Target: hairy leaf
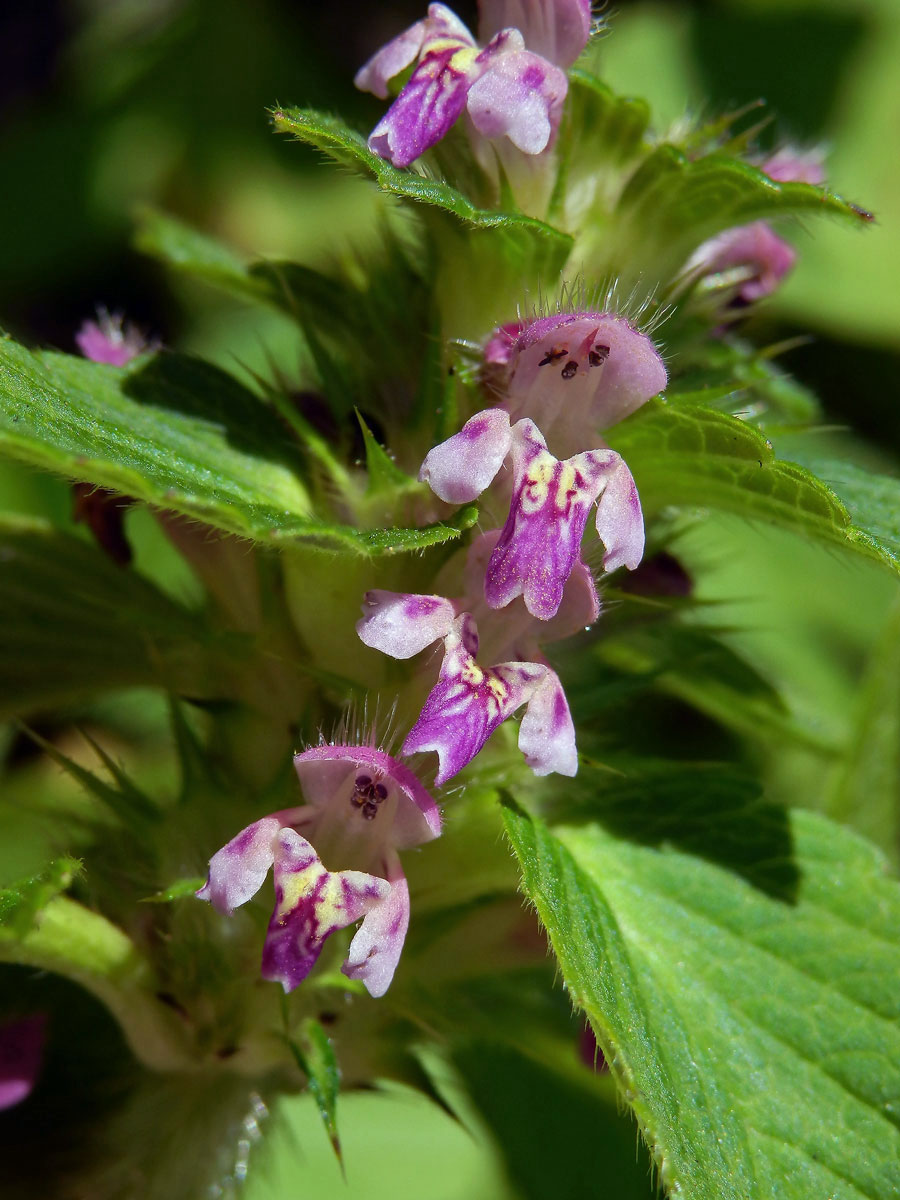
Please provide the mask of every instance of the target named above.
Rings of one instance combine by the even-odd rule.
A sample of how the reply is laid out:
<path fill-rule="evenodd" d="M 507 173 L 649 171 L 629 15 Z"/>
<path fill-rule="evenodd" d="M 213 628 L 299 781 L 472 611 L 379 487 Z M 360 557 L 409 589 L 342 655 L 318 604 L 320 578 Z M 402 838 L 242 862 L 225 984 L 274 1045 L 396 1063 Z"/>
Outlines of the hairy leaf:
<path fill-rule="evenodd" d="M 421 549 L 455 537 L 478 517 L 473 505 L 461 510 L 450 519 L 419 529 L 363 529 L 321 520 L 311 513 L 299 450 L 273 412 L 232 376 L 200 360 L 175 354 L 162 354 L 119 369 L 60 354 L 35 354 L 7 339 L 0 343 L 0 450 L 12 456 L 78 480 L 95 483 L 200 520 L 222 530 L 269 543 L 299 538 L 362 555 Z"/>
<path fill-rule="evenodd" d="M 515 213 L 479 208 L 460 192 L 442 180 L 430 178 L 413 170 L 397 168 L 369 150 L 364 137 L 335 118 L 315 111 L 292 108 L 275 110 L 272 115 L 275 128 L 319 149 L 336 161 L 374 179 L 383 190 L 400 198 L 437 211 L 468 231 L 490 232 L 494 243 L 511 259 L 551 274 L 561 267 L 571 248 L 571 238 L 541 221 Z"/>
<path fill-rule="evenodd" d="M 637 1116 L 668 1190 L 700 1200 L 821 1200 L 887 1200 L 895 1195 L 900 1159 L 900 1011 L 895 983 L 900 966 L 900 891 L 875 850 L 819 816 L 764 806 L 722 775 L 683 772 L 675 782 L 667 775 L 603 795 L 599 776 L 592 773 L 578 820 L 552 829 L 510 805 L 506 825 L 523 870 L 524 886 L 546 924 L 571 997 L 589 1015 L 607 1060 Z"/>
<path fill-rule="evenodd" d="M 24 937 L 50 902 L 67 889 L 83 867 L 77 859 L 65 856 L 50 863 L 38 874 L 0 889 L 0 924 L 18 937 Z"/>
<path fill-rule="evenodd" d="M 635 477 L 644 507 L 652 514 L 670 505 L 715 508 L 774 523 L 797 533 L 846 548 L 895 568 L 900 562 L 895 545 L 900 536 L 890 504 L 891 493 L 900 494 L 900 484 L 892 480 L 864 484 L 860 473 L 840 475 L 848 494 L 854 497 L 859 529 L 839 496 L 802 465 L 776 459 L 774 448 L 759 430 L 725 413 L 691 404 L 668 405 L 654 400 L 618 428 L 610 439 L 627 461 Z"/>
<path fill-rule="evenodd" d="M 723 230 L 760 219 L 823 213 L 849 218 L 858 223 L 872 220 L 871 214 L 828 191 L 808 184 L 776 182 L 755 166 L 716 152 L 693 160 L 673 145 L 662 144 L 646 157 L 621 192 L 606 241 L 612 257 L 606 267 L 623 271 L 622 282 L 635 282 L 645 271 L 653 281 L 665 281 L 680 267 L 699 244 Z"/>
<path fill-rule="evenodd" d="M 110 688 L 153 684 L 189 694 L 203 693 L 212 659 L 231 647 L 205 627 L 202 617 L 178 605 L 133 571 L 118 567 L 95 546 L 38 521 L 0 516 L 0 676 L 0 715 L 27 715 L 38 710 L 91 696 Z"/>

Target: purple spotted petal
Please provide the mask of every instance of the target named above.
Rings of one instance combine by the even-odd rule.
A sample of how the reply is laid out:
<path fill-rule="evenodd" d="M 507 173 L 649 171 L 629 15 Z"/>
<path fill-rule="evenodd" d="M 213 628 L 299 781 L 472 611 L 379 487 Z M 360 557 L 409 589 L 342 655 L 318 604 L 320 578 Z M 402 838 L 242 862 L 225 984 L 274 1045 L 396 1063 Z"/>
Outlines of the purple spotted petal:
<path fill-rule="evenodd" d="M 509 416 L 503 409 L 491 408 L 480 412 L 468 420 L 459 432 L 432 449 L 427 455 L 419 472 L 419 481 L 426 482 L 441 499 L 456 504 L 472 501 L 488 487 L 500 469 L 510 449 L 511 435 Z"/>
<path fill-rule="evenodd" d="M 784 277 L 792 268 L 796 260 L 796 251 L 782 239 L 778 237 L 766 222 L 760 221 L 734 228 L 701 245 L 687 264 L 686 274 L 710 276 L 743 267 L 747 276 L 738 284 L 737 293 L 740 300 L 748 304 L 763 298 L 776 290 Z"/>
<path fill-rule="evenodd" d="M 512 26 L 521 31 L 528 49 L 560 67 L 568 67 L 576 60 L 587 43 L 591 29 L 591 0 L 480 0 L 479 7 L 480 14 L 479 37 L 482 42 L 487 42 L 499 31 Z"/>
<path fill-rule="evenodd" d="M 363 775 L 397 794 L 397 802 L 388 841 L 393 848 L 402 849 L 420 845 L 441 835 L 440 813 L 432 797 L 408 767 L 375 747 L 344 745 L 321 745 L 294 756 L 294 763 L 307 804 L 320 811 L 336 804 L 341 812 L 349 812 L 349 804 L 358 776 Z M 368 826 L 374 832 L 379 822 L 371 822 Z"/>
<path fill-rule="evenodd" d="M 491 139 L 506 137 L 521 151 L 530 155 L 542 153 L 555 139 L 568 86 L 565 73 L 548 61 L 524 49 L 524 44 L 515 30 L 505 30 L 478 56 L 490 66 L 469 89 L 466 107 L 475 127 L 484 136 Z M 503 47 L 492 53 L 492 48 L 501 38 L 513 43 L 514 49 Z"/>
<path fill-rule="evenodd" d="M 370 136 L 368 142 L 370 150 L 398 167 L 406 167 L 444 136 L 463 111 L 469 87 L 480 69 L 476 64 L 477 50 L 473 43 L 455 35 L 431 40 L 409 80 Z"/>
<path fill-rule="evenodd" d="M 398 859 L 394 856 L 387 869 L 391 890 L 384 900 L 368 912 L 350 944 L 348 956 L 341 969 L 348 978 L 362 981 L 371 995 L 377 998 L 385 994 L 391 983 L 401 954 L 409 922 L 410 908 L 408 885 Z"/>
<path fill-rule="evenodd" d="M 283 822 L 276 816 L 261 819 L 245 828 L 213 856 L 210 862 L 207 882 L 196 894 L 198 898 L 210 901 L 216 909 L 226 915 L 231 915 L 234 909 L 249 900 L 261 887 L 274 861 L 275 841 Z"/>
<path fill-rule="evenodd" d="M 616 314 L 585 311 L 542 318 L 522 325 L 517 334 L 510 332 L 505 389 L 510 417 L 530 416 L 555 443 L 561 440 L 563 450 L 570 453 L 596 442 L 596 433 L 622 420 L 666 387 L 667 376 L 664 364 L 651 339 Z M 490 342 L 496 359 L 498 346 L 496 333 Z"/>
<path fill-rule="evenodd" d="M 513 454 L 515 480 L 510 512 L 489 563 L 485 579 L 485 599 L 492 608 L 503 608 L 521 594 L 530 613 L 541 620 L 550 620 L 559 610 L 566 582 L 580 556 L 580 548 L 590 508 L 598 496 L 612 464 L 621 460 L 613 451 L 589 451 L 560 462 L 550 454 L 540 432 L 531 420 L 523 420 L 514 427 Z"/>
<path fill-rule="evenodd" d="M 397 659 L 408 659 L 448 634 L 456 617 L 455 608 L 451 601 L 439 596 L 397 593 L 374 588 L 366 593 L 363 605 L 363 616 L 356 626 L 357 635 L 364 644 Z"/>
<path fill-rule="evenodd" d="M 603 561 L 604 570 L 610 572 L 623 565 L 632 571 L 638 566 L 643 556 L 645 541 L 643 517 L 637 490 L 631 473 L 619 456 L 615 455 L 618 461 L 608 478 L 599 501 L 596 516 L 596 530 L 606 549 Z"/>
<path fill-rule="evenodd" d="M 46 1017 L 41 1013 L 0 1025 L 0 1110 L 11 1108 L 26 1099 L 33 1089 L 41 1068 L 45 1041 Z"/>
<path fill-rule="evenodd" d="M 494 661 L 507 658 L 532 658 L 537 640 L 542 644 L 565 639 L 595 623 L 600 613 L 600 603 L 592 573 L 583 561 L 576 561 L 564 589 L 562 601 L 556 615 L 548 621 L 537 621 L 522 604 L 506 607 L 500 617 L 484 604 L 484 581 L 489 561 L 500 537 L 501 529 L 486 532 L 474 538 L 467 552 L 464 575 L 466 596 L 472 598 L 471 603 L 479 621 L 486 620 L 480 631 L 489 648 L 488 652 Z"/>
<path fill-rule="evenodd" d="M 330 934 L 355 922 L 388 897 L 392 886 L 385 880 L 357 871 L 330 872 L 325 868 L 312 845 L 292 829 L 281 829 L 276 840 L 274 869 L 276 904 L 268 929 L 264 946 L 261 971 L 263 978 L 281 983 L 287 993 L 305 979 L 317 961 L 325 940 Z"/>
<path fill-rule="evenodd" d="M 446 650 L 438 682 L 429 695 L 418 719 L 405 740 L 403 754 L 431 751 L 438 753 L 439 766 L 435 781 L 440 785 L 461 770 L 482 748 L 495 729 L 529 698 L 535 685 L 543 675 L 545 667 L 532 663 L 506 663 L 487 669 L 479 667 L 465 644 L 464 629 L 467 613 L 458 619 L 456 630 L 445 639 Z"/>
<path fill-rule="evenodd" d="M 534 691 L 520 725 L 518 744 L 525 757 L 527 765 L 539 776 L 555 773 L 571 777 L 576 775 L 578 766 L 574 726 L 561 682 L 555 672 L 547 666 L 543 679 Z"/>
<path fill-rule="evenodd" d="M 354 84 L 358 89 L 372 93 L 383 100 L 387 98 L 389 81 L 408 67 L 417 58 L 426 36 L 427 24 L 426 20 L 420 20 L 384 46 L 359 70 L 354 78 Z"/>

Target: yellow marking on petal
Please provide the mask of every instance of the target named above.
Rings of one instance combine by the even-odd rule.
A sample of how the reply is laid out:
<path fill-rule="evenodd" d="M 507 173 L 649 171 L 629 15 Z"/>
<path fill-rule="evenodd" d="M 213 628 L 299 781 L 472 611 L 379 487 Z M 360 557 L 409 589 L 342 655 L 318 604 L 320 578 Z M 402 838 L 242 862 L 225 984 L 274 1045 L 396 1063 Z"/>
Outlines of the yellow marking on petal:
<path fill-rule="evenodd" d="M 509 691 L 508 687 L 502 680 L 495 676 L 488 679 L 488 686 L 498 704 L 502 704 L 507 698 Z"/>
<path fill-rule="evenodd" d="M 282 893 L 282 899 L 277 909 L 277 915 L 280 922 L 284 923 L 285 918 L 304 900 L 312 894 L 321 876 L 329 873 L 319 860 L 315 860 L 308 866 L 300 870 L 285 872 L 280 875 L 279 882 Z M 327 887 L 322 891 L 327 891 Z"/>
<path fill-rule="evenodd" d="M 449 61 L 448 66 L 452 69 L 461 73 L 466 74 L 470 73 L 479 52 L 477 48 L 465 46 L 458 50 Z"/>
<path fill-rule="evenodd" d="M 460 673 L 461 680 L 465 683 L 471 686 L 479 686 L 482 682 L 484 678 L 484 672 L 474 661 L 470 661 L 462 669 Z"/>
<path fill-rule="evenodd" d="M 520 500 L 520 507 L 522 512 L 529 515 L 538 511 L 545 506 L 549 497 L 549 490 L 553 477 L 556 461 L 550 453 L 546 452 L 538 456 L 524 476 L 523 487 Z"/>
<path fill-rule="evenodd" d="M 562 511 L 567 507 L 569 491 L 577 492 L 576 479 L 576 471 L 573 465 L 567 462 L 562 462 L 560 471 L 556 499 L 556 507 Z"/>

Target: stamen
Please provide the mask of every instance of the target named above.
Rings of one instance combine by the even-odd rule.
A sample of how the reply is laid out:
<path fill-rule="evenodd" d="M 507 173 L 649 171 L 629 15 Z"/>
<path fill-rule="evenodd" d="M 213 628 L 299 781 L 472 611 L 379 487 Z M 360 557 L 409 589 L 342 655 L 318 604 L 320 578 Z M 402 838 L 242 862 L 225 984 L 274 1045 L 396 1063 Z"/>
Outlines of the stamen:
<path fill-rule="evenodd" d="M 562 368 L 561 375 L 563 379 L 572 379 L 577 374 L 578 368 L 578 364 L 576 360 L 571 360 Z"/>

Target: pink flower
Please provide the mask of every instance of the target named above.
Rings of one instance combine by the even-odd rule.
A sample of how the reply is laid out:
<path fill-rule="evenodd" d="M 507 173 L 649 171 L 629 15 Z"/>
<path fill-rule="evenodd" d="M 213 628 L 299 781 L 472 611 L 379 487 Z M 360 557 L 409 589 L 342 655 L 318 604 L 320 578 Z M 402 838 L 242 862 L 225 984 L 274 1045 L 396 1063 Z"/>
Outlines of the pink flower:
<path fill-rule="evenodd" d="M 397 658 L 407 658 L 438 639 L 444 642 L 444 655 L 438 679 L 402 747 L 404 755 L 435 750 L 440 763 L 435 782 L 441 784 L 460 771 L 478 754 L 494 731 L 521 707 L 527 707 L 519 729 L 519 747 L 537 776 L 555 772 L 572 776 L 578 771 L 574 728 L 563 688 L 556 673 L 544 661 L 510 661 L 483 668 L 476 661 L 479 640 L 476 623 L 467 611 L 456 616 L 454 604 L 442 597 L 375 591 L 367 593 L 357 632 L 366 645 Z"/>
<path fill-rule="evenodd" d="M 120 367 L 124 366 L 145 351 L 153 348 L 144 336 L 131 323 L 124 323 L 122 315 L 99 311 L 97 321 L 85 320 L 75 337 L 79 349 L 85 357 L 95 362 Z"/>
<path fill-rule="evenodd" d="M 641 560 L 644 544 L 643 517 L 634 481 L 621 456 L 608 448 L 585 451 L 561 461 L 552 456 L 538 427 L 527 417 L 511 425 L 506 411 L 492 408 L 472 417 L 460 432 L 428 452 L 419 475 L 440 498 L 456 503 L 470 501 L 487 488 L 507 456 L 513 461 L 513 491 L 509 513 L 487 566 L 484 595 L 491 608 L 503 608 L 521 594 L 531 615 L 549 621 L 558 612 L 568 578 L 580 560 L 580 547 L 590 509 L 597 503 L 596 530 L 606 549 L 603 567 L 609 572 L 623 565 L 633 570 Z"/>
<path fill-rule="evenodd" d="M 403 946 L 409 919 L 409 891 L 397 851 L 427 842 L 441 834 L 441 818 L 433 799 L 407 767 L 380 751 L 368 746 L 322 745 L 294 757 L 306 805 L 264 817 L 243 830 L 210 859 L 208 881 L 196 894 L 227 915 L 254 896 L 273 869 L 276 901 L 263 948 L 262 978 L 281 982 L 286 992 L 298 986 L 314 967 L 328 935 L 361 920 L 342 969 L 349 978 L 361 980 L 372 996 L 383 996 L 391 983 Z M 347 869 L 331 870 L 322 860 L 330 864 L 345 863 Z"/>
<path fill-rule="evenodd" d="M 563 68 L 581 51 L 590 33 L 590 7 L 582 0 L 546 0 L 542 3 L 486 3 L 482 10 L 481 32 L 485 43 L 482 48 L 454 12 L 439 3 L 430 4 L 426 18 L 417 22 L 376 53 L 356 75 L 355 86 L 386 99 L 389 81 L 414 64 L 411 76 L 369 138 L 369 149 L 399 167 L 406 167 L 445 135 L 465 110 L 478 134 L 490 140 L 506 140 L 525 155 L 538 155 L 554 143 L 568 86 Z M 524 22 L 518 28 L 497 23 L 512 12 Z"/>

